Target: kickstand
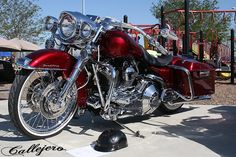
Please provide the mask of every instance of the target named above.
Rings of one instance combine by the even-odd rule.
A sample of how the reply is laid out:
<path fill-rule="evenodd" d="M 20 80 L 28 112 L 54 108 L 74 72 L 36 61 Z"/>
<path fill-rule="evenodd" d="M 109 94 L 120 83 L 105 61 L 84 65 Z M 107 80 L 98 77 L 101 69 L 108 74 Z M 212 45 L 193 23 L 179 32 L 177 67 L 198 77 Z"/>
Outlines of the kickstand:
<path fill-rule="evenodd" d="M 136 132 L 123 124 L 119 123 L 118 121 L 114 121 L 114 122 L 123 128 L 128 130 L 133 133 L 134 136 L 137 137 L 144 138 L 146 137 L 142 135 L 141 136 L 140 131 L 136 131 Z"/>

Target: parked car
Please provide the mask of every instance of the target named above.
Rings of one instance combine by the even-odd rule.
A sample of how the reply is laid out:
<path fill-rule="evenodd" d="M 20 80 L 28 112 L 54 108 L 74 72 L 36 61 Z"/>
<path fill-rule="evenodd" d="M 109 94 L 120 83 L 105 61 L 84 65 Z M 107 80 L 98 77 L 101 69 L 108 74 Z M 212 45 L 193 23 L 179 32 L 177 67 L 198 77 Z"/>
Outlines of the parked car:
<path fill-rule="evenodd" d="M 0 60 L 0 84 L 11 83 L 12 83 L 15 77 L 15 71 L 10 60 Z"/>

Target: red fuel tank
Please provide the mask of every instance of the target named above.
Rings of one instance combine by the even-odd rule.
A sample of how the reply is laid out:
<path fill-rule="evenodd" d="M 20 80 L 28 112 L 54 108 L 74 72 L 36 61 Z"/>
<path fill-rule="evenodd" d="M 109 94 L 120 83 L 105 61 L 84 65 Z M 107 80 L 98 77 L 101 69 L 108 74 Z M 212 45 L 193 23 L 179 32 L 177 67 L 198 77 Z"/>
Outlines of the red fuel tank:
<path fill-rule="evenodd" d="M 115 58 L 124 57 L 130 57 L 132 56 L 136 58 L 141 57 L 143 56 L 142 51 L 138 44 L 126 33 L 122 31 L 118 30 L 113 30 L 107 32 L 102 36 L 99 45 L 100 43 L 101 49 L 101 53 L 103 56 Z"/>

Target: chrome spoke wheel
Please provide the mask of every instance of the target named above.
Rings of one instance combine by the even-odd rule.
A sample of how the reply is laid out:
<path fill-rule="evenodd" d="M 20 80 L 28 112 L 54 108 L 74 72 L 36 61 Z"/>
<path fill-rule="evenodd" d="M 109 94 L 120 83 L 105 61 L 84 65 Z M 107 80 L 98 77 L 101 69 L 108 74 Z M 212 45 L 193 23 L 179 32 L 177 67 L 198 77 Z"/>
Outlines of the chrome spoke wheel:
<path fill-rule="evenodd" d="M 59 103 L 60 92 L 65 82 L 65 81 L 61 76 L 59 72 L 47 71 L 32 71 L 29 75 L 24 82 L 20 91 L 18 100 L 17 105 L 19 120 L 22 126 L 28 134 L 38 137 L 45 137 L 50 136 L 58 132 L 64 128 L 72 118 L 77 108 L 76 101 L 77 103 L 77 90 L 76 85 L 73 86 L 66 98 L 63 104 Z"/>

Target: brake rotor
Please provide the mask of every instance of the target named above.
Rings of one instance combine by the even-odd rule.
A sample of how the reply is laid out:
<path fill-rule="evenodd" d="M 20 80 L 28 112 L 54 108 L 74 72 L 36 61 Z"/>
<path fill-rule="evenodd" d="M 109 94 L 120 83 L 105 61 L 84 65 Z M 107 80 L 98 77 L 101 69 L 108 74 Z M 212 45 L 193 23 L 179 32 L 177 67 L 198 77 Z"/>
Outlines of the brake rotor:
<path fill-rule="evenodd" d="M 43 116 L 48 119 L 54 119 L 59 117 L 63 114 L 66 109 L 67 106 L 66 105 L 62 105 L 58 103 L 58 101 L 60 94 L 60 90 L 58 88 L 58 83 L 56 82 L 57 83 L 53 83 L 49 85 L 48 85 L 42 94 L 40 102 L 40 109 Z"/>

